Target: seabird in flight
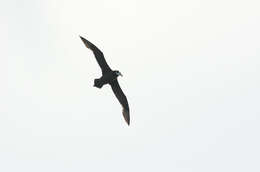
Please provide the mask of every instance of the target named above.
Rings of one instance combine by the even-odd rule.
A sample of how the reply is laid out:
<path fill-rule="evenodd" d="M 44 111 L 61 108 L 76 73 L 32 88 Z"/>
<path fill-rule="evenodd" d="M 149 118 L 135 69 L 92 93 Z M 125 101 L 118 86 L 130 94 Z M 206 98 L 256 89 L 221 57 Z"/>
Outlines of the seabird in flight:
<path fill-rule="evenodd" d="M 93 44 L 91 42 L 80 36 L 81 40 L 82 40 L 86 47 L 93 51 L 93 52 L 98 63 L 102 71 L 102 75 L 99 79 L 95 79 L 94 82 L 94 87 L 101 88 L 102 88 L 103 85 L 108 84 L 110 85 L 115 95 L 122 106 L 123 110 L 122 111 L 124 118 L 128 125 L 130 124 L 130 114 L 129 107 L 127 99 L 119 85 L 117 78 L 118 76 L 122 76 L 122 74 L 117 70 L 112 70 L 108 65 L 106 61 L 102 52 Z"/>

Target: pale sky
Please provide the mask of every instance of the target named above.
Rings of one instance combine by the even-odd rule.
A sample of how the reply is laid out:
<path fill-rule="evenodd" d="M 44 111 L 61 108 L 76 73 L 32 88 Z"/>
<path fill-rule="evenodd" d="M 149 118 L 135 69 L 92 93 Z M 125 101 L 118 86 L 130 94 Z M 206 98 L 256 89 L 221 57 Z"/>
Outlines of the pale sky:
<path fill-rule="evenodd" d="M 73 0 L 44 0 L 0 0 L 0 7 L 0 124 L 0 172 L 7 172 L 122 172 L 233 172 L 260 172 L 260 139 L 259 135 L 260 127 L 260 31 L 260 0 L 184 0 L 180 1 L 166 0 L 155 1 L 151 0 Z M 80 34 L 98 46 L 103 52 L 111 68 L 120 70 L 124 76 L 119 78 L 120 85 L 128 98 L 131 114 L 131 126 L 127 126 L 121 113 L 121 107 L 109 86 L 104 86 L 101 90 L 93 87 L 93 81 L 102 75 L 91 51 L 85 47 L 79 38 Z"/>

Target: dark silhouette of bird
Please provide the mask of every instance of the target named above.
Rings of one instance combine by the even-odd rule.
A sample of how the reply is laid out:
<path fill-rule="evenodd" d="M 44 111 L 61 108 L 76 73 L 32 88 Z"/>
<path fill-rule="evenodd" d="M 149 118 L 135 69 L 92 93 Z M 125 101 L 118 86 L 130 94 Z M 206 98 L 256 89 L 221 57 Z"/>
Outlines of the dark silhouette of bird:
<path fill-rule="evenodd" d="M 122 106 L 123 110 L 122 111 L 124 118 L 128 125 L 130 125 L 130 112 L 128 102 L 126 97 L 119 85 L 117 78 L 119 76 L 124 76 L 117 70 L 112 70 L 108 65 L 106 61 L 102 52 L 96 46 L 86 39 L 80 36 L 81 40 L 82 40 L 86 47 L 93 51 L 95 57 L 100 67 L 102 72 L 102 76 L 98 79 L 95 79 L 94 82 L 94 87 L 101 88 L 102 88 L 103 85 L 108 84 L 110 85 L 115 95 Z"/>

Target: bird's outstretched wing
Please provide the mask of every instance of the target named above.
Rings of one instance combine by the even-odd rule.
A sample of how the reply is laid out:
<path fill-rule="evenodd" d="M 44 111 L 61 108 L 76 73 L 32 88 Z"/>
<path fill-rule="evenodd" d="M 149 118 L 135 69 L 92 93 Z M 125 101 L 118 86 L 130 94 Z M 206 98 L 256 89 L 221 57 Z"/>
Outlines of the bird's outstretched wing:
<path fill-rule="evenodd" d="M 112 71 L 108 65 L 106 61 L 102 52 L 102 51 L 99 50 L 96 46 L 86 39 L 80 36 L 81 40 L 82 40 L 86 47 L 92 50 L 99 65 L 102 71 L 102 74 L 104 74 L 108 72 Z"/>
<path fill-rule="evenodd" d="M 122 111 L 124 118 L 128 125 L 130 125 L 130 114 L 129 107 L 127 99 L 122 90 L 120 87 L 120 86 L 117 80 L 115 80 L 110 83 L 110 84 L 113 91 L 118 100 L 122 106 L 123 110 Z"/>

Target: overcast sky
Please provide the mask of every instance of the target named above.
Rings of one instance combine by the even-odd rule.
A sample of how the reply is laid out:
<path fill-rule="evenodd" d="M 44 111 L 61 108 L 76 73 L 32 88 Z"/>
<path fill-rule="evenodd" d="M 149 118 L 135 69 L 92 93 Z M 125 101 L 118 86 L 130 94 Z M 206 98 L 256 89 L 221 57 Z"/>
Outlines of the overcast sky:
<path fill-rule="evenodd" d="M 260 124 L 260 21 L 259 0 L 184 0 L 180 1 L 168 0 L 76 0 L 72 1 L 64 0 L 0 0 L 0 168 L 2 172 L 119 172 L 123 171 L 128 172 L 233 172 L 260 172 L 260 151 Z M 103 51 L 111 68 L 120 70 L 124 76 L 119 78 L 120 85 L 128 98 L 131 114 L 131 126 L 127 126 L 121 113 L 121 107 L 109 86 L 104 86 L 101 90 L 93 87 L 93 81 L 102 75 L 91 51 L 85 47 L 79 38 L 79 34 L 86 37 Z"/>

